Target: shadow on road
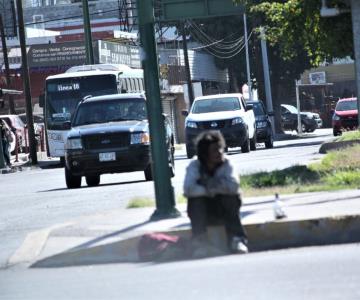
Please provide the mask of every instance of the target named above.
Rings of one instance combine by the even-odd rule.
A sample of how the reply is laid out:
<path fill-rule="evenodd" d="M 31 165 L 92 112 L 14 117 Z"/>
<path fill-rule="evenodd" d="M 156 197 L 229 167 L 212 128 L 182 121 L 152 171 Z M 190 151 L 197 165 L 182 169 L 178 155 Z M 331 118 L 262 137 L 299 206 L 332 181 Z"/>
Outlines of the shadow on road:
<path fill-rule="evenodd" d="M 82 186 L 78 189 L 74 189 L 62 188 L 52 189 L 40 191 L 37 192 L 39 193 L 51 192 L 58 191 L 64 191 L 69 190 L 67 191 L 75 190 L 91 188 L 94 188 L 102 186 L 108 186 L 123 185 L 140 183 L 147 182 L 146 180 L 137 180 L 135 181 L 118 182 L 114 183 L 101 184 L 98 186 L 92 187 L 86 186 Z"/>

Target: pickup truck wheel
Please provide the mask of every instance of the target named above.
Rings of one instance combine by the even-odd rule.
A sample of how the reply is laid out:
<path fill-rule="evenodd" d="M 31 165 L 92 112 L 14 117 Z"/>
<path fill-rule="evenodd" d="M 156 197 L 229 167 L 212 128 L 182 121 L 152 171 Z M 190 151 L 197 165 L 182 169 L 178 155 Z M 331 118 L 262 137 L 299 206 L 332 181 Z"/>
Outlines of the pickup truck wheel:
<path fill-rule="evenodd" d="M 65 166 L 65 177 L 67 188 L 71 189 L 75 188 L 79 188 L 81 185 L 81 176 L 76 176 L 72 174 L 70 170 L 68 170 Z"/>
<path fill-rule="evenodd" d="M 146 181 L 152 181 L 153 179 L 153 175 L 151 167 L 151 164 L 149 164 L 144 171 L 144 173 Z"/>
<path fill-rule="evenodd" d="M 333 133 L 334 136 L 338 136 L 342 135 L 342 132 L 340 131 L 336 131 L 334 128 Z"/>
<path fill-rule="evenodd" d="M 256 135 L 254 132 L 254 136 L 251 140 L 250 138 L 250 148 L 253 152 L 254 151 L 256 150 L 256 146 L 257 140 Z"/>
<path fill-rule="evenodd" d="M 247 137 L 244 143 L 241 147 L 241 151 L 244 153 L 246 153 L 250 152 L 250 142 L 248 137 Z"/>
<path fill-rule="evenodd" d="M 92 187 L 94 186 L 98 186 L 100 182 L 100 175 L 90 175 L 85 177 L 86 178 L 86 182 L 88 186 Z"/>
<path fill-rule="evenodd" d="M 172 153 L 171 157 L 171 161 L 169 162 L 169 166 L 170 174 L 171 178 L 175 176 L 175 167 L 174 158 L 174 154 Z"/>
<path fill-rule="evenodd" d="M 186 150 L 187 158 L 190 159 L 195 155 L 195 151 L 187 144 L 186 145 Z"/>

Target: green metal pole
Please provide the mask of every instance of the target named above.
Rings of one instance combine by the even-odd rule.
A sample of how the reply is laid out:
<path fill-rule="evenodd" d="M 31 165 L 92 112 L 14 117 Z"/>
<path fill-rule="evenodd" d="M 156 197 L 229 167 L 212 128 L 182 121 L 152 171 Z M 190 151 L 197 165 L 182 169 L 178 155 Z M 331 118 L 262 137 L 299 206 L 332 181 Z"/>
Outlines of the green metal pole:
<path fill-rule="evenodd" d="M 153 0 L 137 0 L 138 16 L 141 44 L 141 58 L 144 71 L 145 87 L 151 139 L 151 149 L 153 165 L 153 169 L 156 203 L 156 209 L 151 218 L 152 220 L 177 217 L 181 215 L 175 207 L 174 191 L 171 183 L 167 149 L 166 147 L 164 121 L 163 119 L 160 92 L 159 79 L 158 61 L 157 57 L 154 27 L 154 15 Z"/>
<path fill-rule="evenodd" d="M 85 44 L 86 52 L 86 63 L 89 64 L 94 64 L 94 57 L 92 43 L 91 28 L 90 21 L 88 4 L 88 0 L 82 0 L 83 11 L 84 25 Z"/>

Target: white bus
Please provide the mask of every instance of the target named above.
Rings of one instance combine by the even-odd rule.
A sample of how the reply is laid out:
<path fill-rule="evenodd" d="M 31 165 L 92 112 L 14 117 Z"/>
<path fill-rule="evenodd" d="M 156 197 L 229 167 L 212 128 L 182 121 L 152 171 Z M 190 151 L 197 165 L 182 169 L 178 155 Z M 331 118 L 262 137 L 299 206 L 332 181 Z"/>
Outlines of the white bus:
<path fill-rule="evenodd" d="M 40 100 L 40 105 L 44 107 L 45 124 L 48 156 L 53 157 L 59 157 L 62 161 L 64 158 L 64 145 L 69 130 L 67 125 L 72 118 L 72 116 L 78 104 L 84 97 L 121 93 L 144 92 L 143 69 L 133 69 L 125 65 L 105 64 L 98 65 L 87 65 L 71 67 L 64 73 L 47 77 L 45 85 L 45 94 Z"/>

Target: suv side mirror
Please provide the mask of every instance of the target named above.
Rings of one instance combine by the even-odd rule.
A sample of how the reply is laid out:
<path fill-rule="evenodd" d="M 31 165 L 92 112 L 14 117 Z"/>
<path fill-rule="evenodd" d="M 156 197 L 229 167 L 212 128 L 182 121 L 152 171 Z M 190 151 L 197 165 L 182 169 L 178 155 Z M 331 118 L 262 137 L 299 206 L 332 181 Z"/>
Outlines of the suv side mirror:
<path fill-rule="evenodd" d="M 186 117 L 187 115 L 188 117 L 189 112 L 187 110 L 183 110 L 182 109 L 181 114 Z"/>
<path fill-rule="evenodd" d="M 251 110 L 253 110 L 253 105 L 251 104 L 246 104 L 246 108 L 245 106 L 246 111 Z"/>
<path fill-rule="evenodd" d="M 39 95 L 39 105 L 40 107 L 44 107 L 45 97 L 45 96 L 46 95 L 43 94 Z"/>

